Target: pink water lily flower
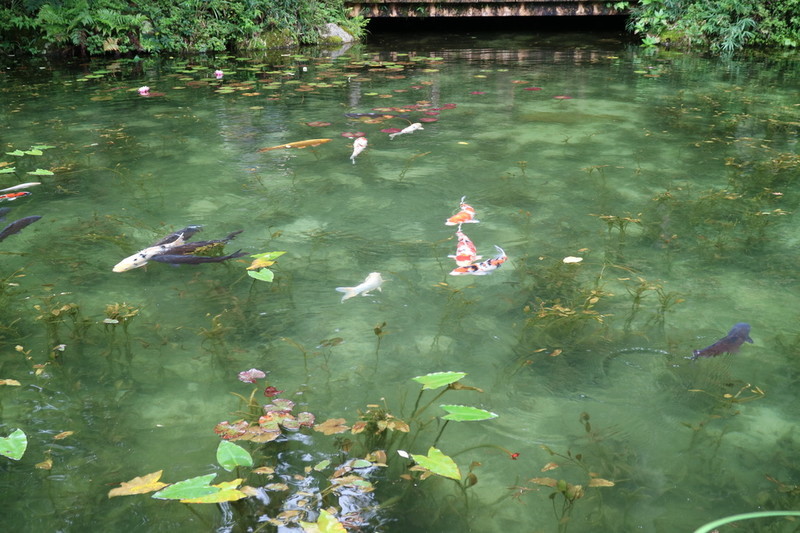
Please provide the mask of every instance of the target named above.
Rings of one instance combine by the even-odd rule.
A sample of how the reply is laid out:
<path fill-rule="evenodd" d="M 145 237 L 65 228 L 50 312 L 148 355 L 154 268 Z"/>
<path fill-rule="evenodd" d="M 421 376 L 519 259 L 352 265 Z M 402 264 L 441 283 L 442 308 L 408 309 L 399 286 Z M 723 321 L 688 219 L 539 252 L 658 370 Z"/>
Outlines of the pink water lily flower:
<path fill-rule="evenodd" d="M 214 73 L 216 79 L 222 79 L 224 75 L 224 72 L 221 70 L 215 70 Z"/>
<path fill-rule="evenodd" d="M 150 88 L 147 86 L 143 86 L 139 88 L 138 89 L 138 93 L 143 96 L 145 96 L 149 94 Z"/>
<path fill-rule="evenodd" d="M 252 369 L 238 373 L 238 379 L 243 382 L 248 383 L 255 383 L 257 379 L 266 378 L 266 372 L 253 368 Z"/>

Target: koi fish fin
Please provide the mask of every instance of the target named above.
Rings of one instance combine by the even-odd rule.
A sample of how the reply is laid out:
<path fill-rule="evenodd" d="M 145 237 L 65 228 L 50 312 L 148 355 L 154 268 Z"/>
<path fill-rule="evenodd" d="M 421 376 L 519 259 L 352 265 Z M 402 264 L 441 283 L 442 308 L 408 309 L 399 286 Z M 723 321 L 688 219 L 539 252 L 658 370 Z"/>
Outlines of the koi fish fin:
<path fill-rule="evenodd" d="M 341 300 L 342 303 L 348 299 L 353 297 L 357 295 L 356 287 L 336 287 L 336 291 L 345 293 Z"/>

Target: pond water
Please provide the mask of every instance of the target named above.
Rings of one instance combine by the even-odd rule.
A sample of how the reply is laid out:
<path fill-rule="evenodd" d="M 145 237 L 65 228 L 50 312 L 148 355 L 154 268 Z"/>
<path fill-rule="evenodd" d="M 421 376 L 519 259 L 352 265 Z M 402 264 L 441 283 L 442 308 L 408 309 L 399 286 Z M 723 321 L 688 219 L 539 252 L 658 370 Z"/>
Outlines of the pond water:
<path fill-rule="evenodd" d="M 650 53 L 607 34 L 520 35 L 397 36 L 334 51 L 273 52 L 259 55 L 55 63 L 9 57 L 1 59 L 0 189 L 36 180 L 30 196 L 0 205 L 12 208 L 2 225 L 35 214 L 42 219 L 0 242 L 0 378 L 20 383 L 0 386 L 1 436 L 22 428 L 29 442 L 21 461 L 0 457 L 4 527 L 11 531 L 301 531 L 298 520 L 315 521 L 322 506 L 362 531 L 690 531 L 709 521 L 741 512 L 798 508 L 800 437 L 796 428 L 798 328 L 798 152 L 800 67 L 796 53 L 723 59 L 668 52 Z M 382 432 L 328 434 L 301 427 L 265 444 L 235 441 L 251 452 L 262 473 L 237 470 L 255 495 L 232 504 L 185 504 L 138 495 L 107 497 L 120 483 L 161 469 L 165 483 L 215 473 L 214 483 L 237 478 L 217 465 L 217 423 L 249 417 L 240 395 L 263 404 L 267 384 L 321 422 L 340 417 L 348 428 L 369 412 L 391 426 Z M 176 266 L 152 261 L 143 268 L 112 273 L 118 261 L 191 224 L 204 227 L 192 240 L 218 239 L 242 229 L 224 253 L 286 251 L 273 266 L 273 283 L 248 277 L 249 256 L 218 263 Z M 463 196 L 480 222 L 461 226 L 486 260 L 501 246 L 509 259 L 487 276 L 451 276 L 457 228 L 443 223 L 458 211 Z M 389 466 L 355 468 L 376 490 L 330 489 L 336 467 L 384 448 Z M 424 480 L 396 450 L 424 456 L 433 444 L 459 466 L 462 484 L 436 474 Z M 750 338 L 737 353 L 689 360 L 693 351 L 716 342 L 740 321 L 751 324 Z M 463 372 L 462 389 L 425 391 L 411 378 L 444 371 Z M 498 415 L 490 420 L 446 423 L 442 403 L 472 406 Z M 343 301 L 336 287 L 358 285 L 373 271 L 385 279 L 381 290 Z M 794 531 L 794 525 L 774 519 L 746 523 L 749 531 Z M 352 163 L 349 133 L 362 133 L 370 144 Z M 253 367 L 270 373 L 255 384 L 240 382 L 236 374 Z M 306 148 L 259 149 L 321 137 L 331 141 Z M 390 138 L 389 131 L 414 123 L 424 128 Z M 408 435 L 382 409 L 411 424 Z"/>

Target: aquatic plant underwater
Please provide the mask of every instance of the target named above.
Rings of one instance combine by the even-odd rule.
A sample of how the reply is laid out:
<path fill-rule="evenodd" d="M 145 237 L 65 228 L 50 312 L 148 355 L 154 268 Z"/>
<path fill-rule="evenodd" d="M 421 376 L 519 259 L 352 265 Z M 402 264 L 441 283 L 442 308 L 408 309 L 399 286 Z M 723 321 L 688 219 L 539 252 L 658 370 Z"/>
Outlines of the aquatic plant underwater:
<path fill-rule="evenodd" d="M 781 249 L 794 224 L 797 159 L 787 148 L 798 134 L 792 109 L 760 114 L 751 100 L 736 114 L 734 96 L 677 91 L 645 115 L 651 126 L 630 158 L 613 151 L 623 143 L 598 144 L 600 128 L 621 121 L 593 113 L 555 84 L 563 72 L 483 65 L 451 79 L 443 74 L 461 67 L 437 55 L 356 53 L 335 58 L 299 55 L 176 62 L 162 78 L 135 63 L 88 70 L 68 81 L 67 88 L 97 86 L 88 93 L 95 105 L 145 107 L 162 130 L 157 135 L 137 122 L 91 129 L 101 147 L 42 138 L 7 148 L 0 187 L 35 175 L 44 182 L 27 197 L 7 200 L 11 214 L 65 200 L 80 202 L 92 179 L 112 175 L 127 201 L 116 210 L 50 222 L 53 212 L 2 241 L 0 253 L 12 266 L 0 284 L 0 348 L 13 358 L 0 362 L 2 424 L 0 444 L 8 479 L 76 467 L 73 462 L 111 463 L 115 454 L 98 446 L 153 450 L 92 479 L 88 499 L 101 495 L 103 508 L 188 517 L 194 527 L 243 530 L 513 530 L 515 526 L 560 531 L 612 530 L 637 524 L 682 529 L 757 505 L 777 512 L 798 507 L 793 437 L 787 428 L 774 447 L 750 442 L 761 417 L 781 415 L 761 407 L 787 391 L 753 361 L 768 351 L 788 354 L 798 346 L 797 330 L 771 331 L 765 326 L 786 312 L 758 305 L 748 282 L 767 295 L 789 282 L 796 255 Z M 696 138 L 698 161 L 713 153 L 715 180 L 692 180 L 681 170 L 665 175 L 653 138 L 660 128 Z M 195 180 L 192 158 L 209 151 L 199 127 L 210 116 L 224 124 L 216 157 L 229 163 L 212 187 Z M 633 74 L 642 85 L 673 76 L 666 58 Z M 201 222 L 214 238 L 243 228 L 241 235 L 199 242 L 176 228 Z M 146 252 L 147 266 L 109 275 L 116 261 Z M 192 180 L 157 179 L 157 173 L 178 158 Z M 753 342 L 724 334 L 739 322 L 751 325 Z M 497 114 L 508 120 L 501 131 L 481 131 L 480 125 Z M 742 466 L 733 468 L 731 449 L 744 439 Z M 353 283 L 353 299 L 342 300 L 335 287 Z M 613 66 L 623 62 L 609 54 L 593 56 Z M 109 187 L 99 185 L 92 193 L 101 204 Z M 761 125 L 771 142 L 753 140 Z M 186 121 L 188 132 L 169 129 L 177 121 Z M 64 407 L 82 401 L 77 416 Z M 101 431 L 97 419 L 114 421 Z M 211 97 L 214 113 L 202 114 Z"/>

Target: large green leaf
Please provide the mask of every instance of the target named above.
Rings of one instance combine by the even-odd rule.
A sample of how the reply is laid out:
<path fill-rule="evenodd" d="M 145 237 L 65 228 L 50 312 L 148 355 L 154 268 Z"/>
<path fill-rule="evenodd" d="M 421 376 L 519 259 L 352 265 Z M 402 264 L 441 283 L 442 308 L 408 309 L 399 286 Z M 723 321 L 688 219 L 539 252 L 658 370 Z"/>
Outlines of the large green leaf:
<path fill-rule="evenodd" d="M 459 421 L 477 421 L 490 419 L 498 417 L 497 414 L 481 409 L 469 406 L 459 405 L 440 405 L 441 408 L 448 412 L 448 414 L 440 418 L 447 420 Z"/>
<path fill-rule="evenodd" d="M 218 487 L 209 485 L 210 481 L 217 475 L 214 473 L 189 479 L 175 483 L 156 493 L 152 497 L 157 499 L 176 500 L 199 498 L 206 495 L 213 494 L 222 490 Z"/>
<path fill-rule="evenodd" d="M 455 480 L 461 480 L 461 474 L 454 460 L 434 447 L 431 447 L 427 456 L 411 454 L 412 459 L 423 467 L 435 474 Z"/>
<path fill-rule="evenodd" d="M 27 446 L 27 438 L 25 433 L 21 429 L 17 429 L 7 437 L 0 437 L 0 454 L 15 460 L 19 460 L 23 455 Z"/>
<path fill-rule="evenodd" d="M 263 268 L 256 271 L 248 270 L 247 273 L 252 278 L 268 282 L 272 282 L 274 278 L 274 272 L 267 268 Z"/>
<path fill-rule="evenodd" d="M 34 171 L 27 172 L 27 174 L 32 175 L 53 175 L 55 174 L 51 171 L 44 169 L 38 168 Z"/>
<path fill-rule="evenodd" d="M 273 252 L 268 252 L 251 255 L 251 257 L 258 259 L 273 261 L 282 255 L 286 253 L 285 251 L 271 251 Z"/>
<path fill-rule="evenodd" d="M 190 498 L 181 500 L 182 503 L 219 503 L 239 500 L 247 497 L 247 494 L 237 489 L 243 480 L 242 478 L 221 483 L 212 487 L 219 489 L 217 492 L 195 498 Z"/>
<path fill-rule="evenodd" d="M 456 382 L 466 376 L 467 374 L 463 372 L 454 372 L 438 372 L 412 378 L 415 381 L 422 384 L 424 389 L 434 389 L 449 385 L 452 383 Z"/>
<path fill-rule="evenodd" d="M 222 440 L 219 444 L 216 455 L 217 461 L 225 470 L 230 471 L 239 466 L 253 466 L 253 460 L 249 452 L 240 446 L 230 441 Z"/>

